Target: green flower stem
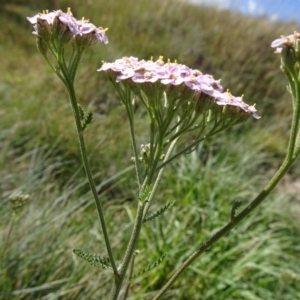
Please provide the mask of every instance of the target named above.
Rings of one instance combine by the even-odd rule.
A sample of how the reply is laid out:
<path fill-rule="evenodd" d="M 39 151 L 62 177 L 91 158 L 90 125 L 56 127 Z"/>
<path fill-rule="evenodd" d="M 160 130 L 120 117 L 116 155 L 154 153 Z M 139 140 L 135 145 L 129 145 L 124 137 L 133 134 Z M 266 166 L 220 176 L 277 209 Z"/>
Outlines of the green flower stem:
<path fill-rule="evenodd" d="M 70 82 L 69 78 L 68 73 L 65 66 L 61 61 L 59 64 L 66 80 L 66 85 L 71 103 L 77 131 L 81 154 L 85 170 L 90 186 L 93 195 L 95 200 L 103 233 L 106 246 L 108 254 L 115 277 L 117 283 L 119 275 L 113 255 L 108 235 L 104 215 L 102 205 L 98 195 L 91 171 L 89 162 L 88 157 L 86 151 L 85 143 L 83 135 L 83 131 L 81 123 L 81 120 L 78 108 L 78 105 L 74 88 L 73 81 Z"/>
<path fill-rule="evenodd" d="M 147 172 L 147 177 L 144 182 L 143 186 L 146 185 L 151 186 L 154 179 L 157 173 L 157 167 L 161 159 L 163 153 L 165 142 L 164 144 L 164 139 L 167 135 L 166 132 L 173 119 L 176 110 L 170 110 L 165 119 L 161 122 L 154 122 L 158 119 L 154 117 L 154 113 L 150 115 L 151 122 L 150 125 L 150 148 L 151 146 L 150 154 L 149 169 Z M 169 157 L 178 139 L 179 138 L 175 138 L 175 143 L 171 143 L 171 145 L 164 160 Z M 179 126 L 177 123 L 177 131 L 179 131 Z M 162 173 L 155 178 L 161 177 Z M 156 192 L 156 188 L 153 192 L 154 193 Z M 157 137 L 155 142 L 155 136 Z M 159 181 L 157 184 L 158 185 Z"/>
<path fill-rule="evenodd" d="M 155 153 L 155 122 L 154 118 L 150 115 L 150 121 L 151 119 L 150 128 L 150 150 L 149 165 L 153 166 L 154 159 Z M 147 168 L 147 172 L 146 174 L 148 177 L 148 174 L 149 170 Z M 145 179 L 145 185 L 147 181 Z"/>
<path fill-rule="evenodd" d="M 126 286 L 125 291 L 123 295 L 121 300 L 126 300 L 128 295 L 131 283 L 131 279 L 133 275 L 134 266 L 135 260 L 135 256 L 136 254 L 134 253 L 131 260 L 129 268 L 128 282 Z"/>
<path fill-rule="evenodd" d="M 159 170 L 163 168 L 172 161 L 176 158 L 185 153 L 189 151 L 191 151 L 192 147 L 196 146 L 198 144 L 205 139 L 225 129 L 223 128 L 220 129 L 214 132 L 210 133 L 205 136 L 201 138 L 197 139 L 193 142 L 184 148 L 179 151 L 171 157 L 168 157 L 168 159 L 165 159 L 157 168 L 157 170 Z M 175 140 L 176 142 L 179 137 L 178 135 Z"/>
<path fill-rule="evenodd" d="M 68 63 L 68 68 L 71 79 L 72 80 L 74 80 L 81 57 L 81 53 L 79 49 L 78 51 L 74 45 L 73 46 L 72 53 Z"/>
<path fill-rule="evenodd" d="M 124 90 L 120 87 L 118 83 L 115 82 L 115 78 L 109 78 L 116 90 L 122 102 L 126 109 L 129 121 L 130 128 L 131 144 L 132 149 L 134 157 L 134 162 L 137 179 L 139 188 L 139 192 L 140 194 L 143 189 L 141 186 L 142 179 L 141 168 L 140 163 L 138 159 L 138 153 L 136 140 L 135 136 L 134 125 L 134 112 L 131 93 L 130 89 L 126 86 L 125 86 Z"/>
<path fill-rule="evenodd" d="M 203 132 L 205 128 L 202 128 L 200 132 L 197 136 L 194 141 L 184 148 L 179 151 L 171 157 L 163 162 L 157 167 L 156 171 L 161 170 L 159 169 L 163 168 L 172 161 L 181 155 L 190 151 L 195 146 L 205 139 L 214 135 L 224 130 L 233 125 L 234 125 L 234 123 L 220 124 L 221 122 L 217 120 L 213 127 L 205 136 L 201 137 L 200 136 L 202 132 Z M 180 135 L 179 136 L 177 133 L 172 136 L 171 140 L 176 139 L 178 139 Z M 219 128 L 219 129 L 216 128 L 220 127 Z"/>
<path fill-rule="evenodd" d="M 127 116 L 128 114 L 130 128 L 131 144 L 134 157 L 134 161 L 136 173 L 137 180 L 139 189 L 139 193 L 141 193 L 141 170 L 140 165 L 137 148 L 135 135 L 134 126 L 133 106 L 131 102 L 131 98 L 129 94 L 129 97 L 126 97 L 127 101 L 128 101 L 125 106 L 127 111 Z M 128 90 L 127 92 L 129 93 L 130 91 Z"/>
<path fill-rule="evenodd" d="M 67 85 L 66 81 L 62 75 L 61 75 L 57 69 L 51 62 L 47 56 L 48 55 L 43 55 L 44 58 L 50 67 L 62 81 L 65 85 Z"/>
<path fill-rule="evenodd" d="M 291 160 L 296 158 L 297 156 L 297 151 L 295 152 L 295 146 L 297 150 L 297 146 L 299 139 L 297 142 L 297 139 L 300 133 L 299 129 L 300 105 L 300 91 L 299 93 L 300 87 L 300 82 L 296 81 L 296 88 L 293 95 L 292 100 L 293 98 L 293 110 L 294 112 L 292 125 L 291 130 L 290 138 L 288 148 L 288 156 Z"/>
<path fill-rule="evenodd" d="M 144 220 L 146 216 L 151 205 L 151 203 L 153 199 L 158 187 L 161 180 L 162 176 L 164 172 L 165 167 L 163 168 L 161 168 L 158 174 L 148 199 L 147 200 L 144 211 L 143 220 Z M 165 156 L 165 159 L 163 160 L 168 160 L 168 159 L 172 152 L 175 146 L 178 139 L 175 139 L 171 144 Z"/>
<path fill-rule="evenodd" d="M 113 285 L 110 296 L 109 300 L 117 300 L 122 286 L 122 284 L 125 278 L 130 262 L 133 258 L 134 253 L 136 249 L 136 247 L 140 233 L 141 227 L 142 227 L 143 217 L 144 204 L 140 201 L 139 200 L 136 217 L 133 230 L 131 236 L 130 240 L 128 244 L 126 252 L 123 259 L 119 273 L 120 274 L 117 282 Z"/>
<path fill-rule="evenodd" d="M 82 53 L 82 52 L 74 50 L 76 52 L 73 59 L 69 61 L 69 72 L 72 82 L 74 82 L 77 70 L 81 59 Z"/>
<path fill-rule="evenodd" d="M 157 143 L 154 148 L 156 150 L 154 150 L 155 152 L 153 156 L 152 162 L 153 163 L 149 164 L 148 175 L 146 179 L 145 180 L 145 186 L 151 186 L 152 182 L 155 177 L 157 166 L 161 158 L 162 153 L 163 149 L 163 139 L 159 137 L 163 136 L 162 132 L 161 134 L 158 134 L 158 139 Z"/>
<path fill-rule="evenodd" d="M 299 155 L 300 149 L 300 129 L 299 131 L 296 139 L 296 143 L 293 155 L 297 157 Z"/>
<path fill-rule="evenodd" d="M 50 67 L 61 80 L 67 87 L 67 83 L 65 79 L 60 73 L 58 69 L 54 66 L 48 57 L 47 52 L 40 52 L 46 61 L 47 63 Z M 57 53 L 53 48 L 51 45 L 52 44 L 47 44 L 49 50 L 53 56 L 56 61 L 58 61 L 58 57 Z"/>
<path fill-rule="evenodd" d="M 296 140 L 299 130 L 299 123 L 300 109 L 299 105 L 300 99 L 299 94 L 300 88 L 300 84 L 298 81 L 297 83 L 293 99 L 294 109 L 289 141 L 287 154 L 280 168 L 266 186 L 256 198 L 245 208 L 235 217 L 232 219 L 223 227 L 209 239 L 205 242 L 191 255 L 187 259 L 171 277 L 168 281 L 158 293 L 152 300 L 157 300 L 161 298 L 168 290 L 181 274 L 189 267 L 191 263 L 210 247 L 231 231 L 235 227 L 257 207 L 270 193 L 276 186 L 289 169 L 296 159 L 299 152 L 294 152 L 295 144 L 300 142 Z"/>

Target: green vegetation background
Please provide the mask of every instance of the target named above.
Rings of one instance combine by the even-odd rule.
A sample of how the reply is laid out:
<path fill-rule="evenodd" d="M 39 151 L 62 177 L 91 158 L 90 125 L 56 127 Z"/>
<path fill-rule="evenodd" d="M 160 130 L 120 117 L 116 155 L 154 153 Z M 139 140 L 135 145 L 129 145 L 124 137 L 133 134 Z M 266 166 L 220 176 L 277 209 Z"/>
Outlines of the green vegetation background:
<path fill-rule="evenodd" d="M 268 45 L 281 34 L 291 34 L 298 27 L 292 23 L 277 23 L 210 8 L 196 7 L 173 1 L 139 1 L 135 0 L 119 1 L 78 1 L 54 0 L 48 1 L 2 0 L 0 12 L 0 187 L 1 191 L 0 214 L 0 299 L 105 299 L 109 290 L 111 277 L 109 271 L 100 271 L 73 255 L 72 248 L 79 248 L 88 252 L 106 254 L 96 211 L 80 161 L 79 151 L 69 103 L 65 89 L 37 52 L 31 26 L 25 18 L 45 9 L 66 9 L 70 4 L 76 18 L 83 16 L 98 26 L 108 27 L 109 44 L 96 46 L 88 50 L 83 59 L 77 79 L 77 85 L 80 102 L 84 107 L 94 112 L 95 120 L 86 135 L 88 151 L 106 213 L 116 255 L 121 259 L 133 222 L 136 194 L 133 171 L 129 170 L 131 156 L 126 116 L 112 88 L 102 74 L 96 72 L 103 60 L 109 61 L 131 55 L 146 59 L 162 55 L 222 79 L 222 84 L 235 95 L 245 94 L 245 101 L 250 104 L 256 103 L 262 120 L 253 120 L 225 132 L 218 137 L 201 144 L 195 152 L 180 159 L 167 170 L 165 179 L 156 200 L 156 208 L 160 208 L 168 201 L 176 200 L 175 206 L 164 216 L 146 225 L 142 232 L 137 259 L 137 272 L 166 252 L 169 256 L 159 267 L 135 279 L 129 299 L 150 299 L 170 275 L 191 252 L 228 220 L 232 203 L 237 199 L 247 202 L 253 198 L 277 169 L 285 154 L 291 111 L 290 97 L 286 90 L 286 81 L 279 69 L 279 58 Z M 165 299 L 246 300 L 291 300 L 300 299 L 300 256 L 299 161 L 262 207 L 200 258 L 171 289 Z M 14 216 L 8 198 L 17 189 L 30 195 L 30 202 L 18 216 Z M 145 126 L 142 115 L 138 109 L 140 133 L 144 132 Z"/>

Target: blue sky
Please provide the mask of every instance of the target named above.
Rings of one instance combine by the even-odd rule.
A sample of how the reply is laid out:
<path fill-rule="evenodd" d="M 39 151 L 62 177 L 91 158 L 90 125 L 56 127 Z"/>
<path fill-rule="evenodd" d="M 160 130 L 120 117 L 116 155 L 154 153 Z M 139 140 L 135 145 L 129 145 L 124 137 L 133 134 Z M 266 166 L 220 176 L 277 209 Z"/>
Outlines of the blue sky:
<path fill-rule="evenodd" d="M 292 19 L 296 21 L 300 24 L 300 0 L 238 0 L 184 0 L 195 4 L 199 3 L 203 3 L 207 5 L 215 5 L 221 8 L 232 9 L 247 14 L 257 16 L 269 16 L 270 19 L 287 21 Z"/>

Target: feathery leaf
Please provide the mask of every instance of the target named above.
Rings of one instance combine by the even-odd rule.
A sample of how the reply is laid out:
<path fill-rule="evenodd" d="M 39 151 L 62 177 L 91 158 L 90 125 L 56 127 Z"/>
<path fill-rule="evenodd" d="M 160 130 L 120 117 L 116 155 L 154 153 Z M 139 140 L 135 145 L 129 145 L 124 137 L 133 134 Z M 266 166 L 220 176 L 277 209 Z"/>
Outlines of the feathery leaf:
<path fill-rule="evenodd" d="M 82 108 L 80 104 L 78 104 L 78 108 L 81 121 L 83 121 L 85 117 L 85 112 L 83 108 Z"/>
<path fill-rule="evenodd" d="M 241 206 L 243 203 L 242 201 L 238 200 L 234 202 L 231 210 L 231 220 L 233 220 L 236 216 L 238 210 Z"/>
<path fill-rule="evenodd" d="M 93 118 L 93 116 L 92 112 L 88 112 L 83 121 L 82 122 L 82 128 L 83 130 L 87 129 L 92 122 Z"/>
<path fill-rule="evenodd" d="M 133 275 L 131 278 L 132 279 L 133 279 L 151 270 L 160 265 L 167 255 L 167 253 L 164 253 L 164 254 L 160 256 L 157 260 L 152 263 L 148 264 L 146 268 L 145 268 L 138 273 Z"/>
<path fill-rule="evenodd" d="M 171 201 L 173 202 L 168 202 L 164 207 L 150 215 L 144 218 L 143 223 L 148 222 L 146 221 L 152 220 L 161 215 L 170 208 L 174 205 L 175 201 Z"/>
<path fill-rule="evenodd" d="M 139 199 L 140 201 L 144 203 L 145 202 L 148 200 L 150 193 L 151 195 L 152 188 L 151 186 L 147 186 L 140 196 Z"/>
<path fill-rule="evenodd" d="M 79 249 L 73 249 L 73 252 L 78 256 L 83 259 L 87 261 L 92 265 L 97 267 L 101 269 L 106 269 L 111 268 L 110 261 L 108 257 L 102 257 L 99 255 L 95 254 L 87 253 Z"/>

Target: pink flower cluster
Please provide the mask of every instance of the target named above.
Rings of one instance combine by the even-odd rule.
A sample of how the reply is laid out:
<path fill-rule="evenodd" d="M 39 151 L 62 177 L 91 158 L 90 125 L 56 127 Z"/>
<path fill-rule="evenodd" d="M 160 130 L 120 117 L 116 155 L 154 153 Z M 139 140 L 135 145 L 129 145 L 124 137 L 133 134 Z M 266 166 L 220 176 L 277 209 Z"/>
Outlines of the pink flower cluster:
<path fill-rule="evenodd" d="M 27 17 L 28 21 L 33 25 L 34 29 L 33 34 L 39 36 L 39 28 L 38 24 L 41 26 L 46 27 L 50 31 L 55 22 L 58 21 L 62 28 L 66 27 L 69 32 L 75 37 L 80 36 L 89 36 L 92 40 L 102 42 L 106 44 L 108 43 L 108 39 L 103 28 L 100 27 L 98 28 L 93 24 L 88 21 L 90 20 L 79 20 L 75 19 L 69 9 L 67 13 L 65 13 L 60 10 L 55 11 L 48 13 L 39 13 L 32 17 Z"/>
<path fill-rule="evenodd" d="M 276 48 L 275 53 L 281 53 L 282 51 L 282 47 L 285 46 L 289 47 L 293 47 L 294 44 L 297 40 L 299 43 L 300 39 L 300 32 L 296 32 L 295 30 L 294 34 L 287 36 L 283 36 L 282 34 L 281 38 L 277 39 L 276 39 L 271 43 L 271 47 L 274 48 Z"/>
<path fill-rule="evenodd" d="M 243 102 L 242 97 L 235 97 L 228 92 L 224 92 L 219 80 L 215 80 L 212 76 L 203 74 L 198 70 L 194 70 L 184 65 L 170 62 L 165 63 L 161 56 L 157 61 L 147 60 L 139 60 L 135 57 L 124 57 L 112 63 L 104 63 L 98 71 L 114 72 L 116 82 L 120 82 L 126 80 L 130 80 L 133 82 L 138 84 L 159 82 L 163 85 L 181 86 L 183 85 L 198 94 L 207 94 L 216 104 L 226 106 L 226 105 L 235 107 L 240 109 L 247 113 L 252 114 L 254 118 L 259 119 L 256 108 Z"/>

